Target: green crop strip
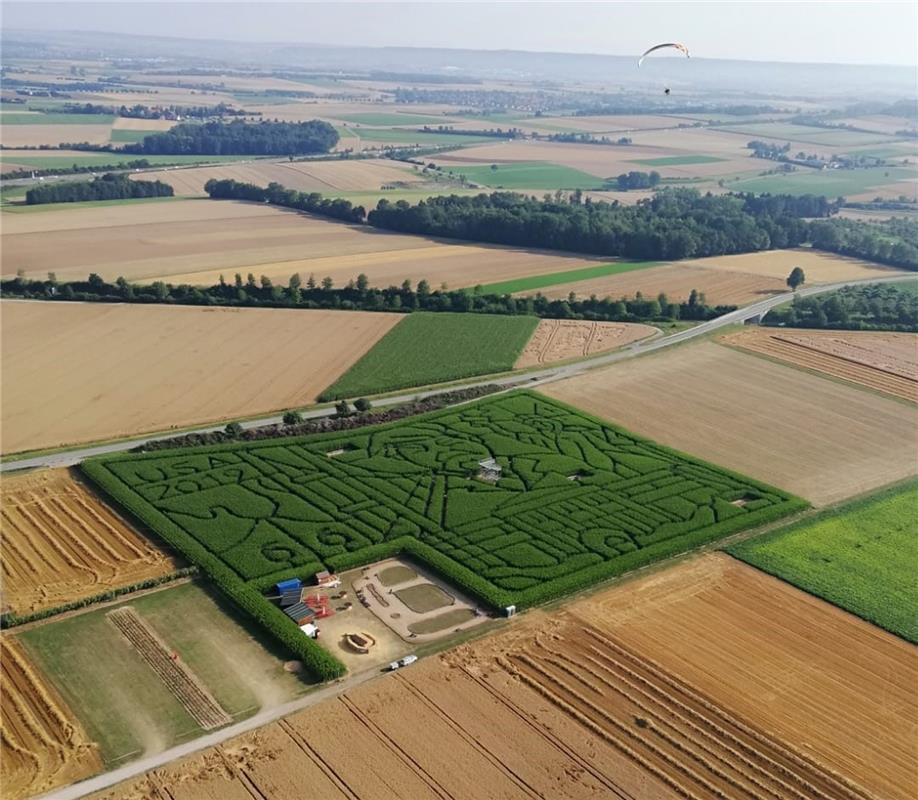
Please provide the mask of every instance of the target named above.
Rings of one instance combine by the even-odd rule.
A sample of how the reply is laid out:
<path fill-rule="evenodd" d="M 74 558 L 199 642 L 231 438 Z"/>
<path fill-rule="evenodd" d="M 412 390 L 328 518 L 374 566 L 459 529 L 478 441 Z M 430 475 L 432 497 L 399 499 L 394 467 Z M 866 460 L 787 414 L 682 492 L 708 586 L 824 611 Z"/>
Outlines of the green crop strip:
<path fill-rule="evenodd" d="M 918 645 L 918 539 L 918 483 L 913 482 L 908 486 L 825 512 L 817 517 L 728 548 L 728 552 L 756 567 L 853 613 Z"/>
<path fill-rule="evenodd" d="M 664 157 L 641 160 L 634 160 L 629 162 L 649 166 L 670 166 L 689 165 L 720 162 L 727 160 L 725 159 L 711 156 L 701 155 L 689 155 L 685 156 L 678 156 Z"/>
<path fill-rule="evenodd" d="M 344 666 L 301 631 L 262 594 L 278 579 L 308 575 L 324 567 L 342 571 L 403 552 L 414 556 L 492 608 L 530 606 L 559 597 L 640 566 L 782 516 L 805 506 L 805 501 L 656 444 L 535 393 L 522 391 L 388 425 L 303 438 L 255 442 L 143 455 L 129 454 L 83 462 L 83 471 L 113 499 L 204 570 L 241 607 L 256 618 L 321 679 L 341 675 Z M 503 471 L 495 483 L 478 478 L 480 460 L 495 458 Z"/>
<path fill-rule="evenodd" d="M 524 291 L 536 290 L 552 286 L 576 282 L 659 266 L 660 262 L 652 261 L 642 262 L 615 262 L 597 266 L 532 276 L 513 280 L 489 284 L 482 287 L 482 294 L 511 294 Z"/>
<path fill-rule="evenodd" d="M 529 316 L 500 316 L 483 314 L 415 312 L 407 316 L 393 328 L 346 373 L 320 396 L 320 400 L 355 397 L 450 381 L 473 376 L 503 372 L 511 369 L 537 326 L 538 318 Z"/>

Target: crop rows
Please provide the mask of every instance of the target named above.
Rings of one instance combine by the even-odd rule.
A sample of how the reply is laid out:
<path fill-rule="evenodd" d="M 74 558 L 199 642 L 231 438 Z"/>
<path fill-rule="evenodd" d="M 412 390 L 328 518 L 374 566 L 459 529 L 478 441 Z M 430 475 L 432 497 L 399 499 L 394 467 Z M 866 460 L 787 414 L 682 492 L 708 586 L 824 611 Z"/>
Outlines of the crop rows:
<path fill-rule="evenodd" d="M 202 685 L 186 665 L 173 656 L 156 634 L 132 608 L 124 607 L 111 612 L 107 615 L 112 622 L 148 664 L 195 721 L 207 731 L 229 723 L 233 720 Z"/>
<path fill-rule="evenodd" d="M 774 489 L 675 452 L 535 394 L 520 392 L 394 424 L 300 439 L 246 443 L 172 453 L 123 456 L 87 464 L 87 473 L 113 496 L 236 595 L 241 587 L 260 591 L 283 577 L 308 574 L 323 566 L 341 571 L 401 552 L 414 555 L 492 607 L 533 605 L 649 562 L 799 509 L 801 502 Z M 503 470 L 496 483 L 478 479 L 479 461 L 494 457 Z"/>

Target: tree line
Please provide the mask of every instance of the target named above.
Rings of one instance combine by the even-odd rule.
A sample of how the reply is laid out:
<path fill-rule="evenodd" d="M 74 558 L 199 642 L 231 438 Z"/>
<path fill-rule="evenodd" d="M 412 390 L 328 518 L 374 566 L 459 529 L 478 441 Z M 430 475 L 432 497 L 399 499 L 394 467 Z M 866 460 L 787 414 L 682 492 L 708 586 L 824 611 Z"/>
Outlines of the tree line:
<path fill-rule="evenodd" d="M 486 293 L 481 288 L 450 290 L 444 287 L 432 290 L 427 280 L 419 280 L 415 288 L 408 279 L 400 285 L 383 288 L 370 287 L 368 277 L 362 274 L 337 289 L 329 276 L 319 280 L 311 274 L 304 283 L 298 272 L 292 275 L 285 285 L 276 284 L 267 276 L 256 277 L 250 273 L 245 279 L 239 272 L 228 282 L 222 275 L 218 284 L 210 287 L 171 284 L 160 281 L 142 285 L 134 284 L 121 277 L 111 284 L 94 273 L 85 281 L 59 282 L 52 272 L 45 281 L 31 280 L 22 275 L 0 283 L 0 291 L 8 297 L 58 301 L 150 303 L 215 306 L 236 306 L 355 310 L 403 313 L 418 311 L 527 315 L 547 318 L 629 322 L 667 322 L 680 319 L 699 321 L 711 319 L 736 309 L 731 305 L 709 306 L 703 293 L 693 290 L 686 299 L 672 300 L 662 293 L 649 299 L 640 293 L 631 298 L 596 297 L 578 298 L 573 292 L 565 299 L 550 299 L 540 294 L 524 297 Z"/>
<path fill-rule="evenodd" d="M 31 205 L 53 203 L 158 197 L 170 197 L 174 195 L 173 187 L 159 180 L 153 181 L 131 180 L 127 175 L 108 173 L 89 182 L 72 182 L 46 183 L 30 189 L 26 192 L 26 204 Z"/>
<path fill-rule="evenodd" d="M 651 260 L 670 260 L 798 246 L 809 238 L 809 224 L 801 217 L 831 213 L 834 207 L 823 198 L 790 196 L 714 195 L 683 188 L 667 188 L 634 205 L 583 200 L 575 193 L 566 200 L 549 197 L 539 200 L 512 193 L 500 192 L 475 196 L 437 196 L 414 205 L 382 199 L 367 218 L 370 225 L 400 232 L 527 247 L 536 247 Z"/>
<path fill-rule="evenodd" d="M 881 330 L 918 332 L 918 292 L 893 284 L 873 284 L 864 286 L 850 286 L 828 294 L 809 297 L 796 297 L 790 305 L 778 307 L 767 314 L 763 321 L 764 325 L 807 328 L 862 330 Z"/>
<path fill-rule="evenodd" d="M 140 142 L 124 146 L 123 152 L 146 155 L 159 154 L 222 155 L 296 155 L 328 152 L 337 144 L 339 137 L 333 126 L 324 121 L 288 122 L 267 121 L 253 122 L 234 120 L 230 122 L 214 121 L 203 123 L 182 123 L 167 131 L 148 135 Z"/>
<path fill-rule="evenodd" d="M 275 182 L 270 183 L 266 188 L 229 179 L 209 179 L 205 185 L 205 190 L 212 199 L 238 199 L 256 202 L 266 202 L 280 206 L 299 210 L 348 222 L 363 223 L 367 214 L 363 206 L 355 205 L 345 198 L 323 198 L 321 194 L 313 192 L 309 193 L 288 189 Z"/>
<path fill-rule="evenodd" d="M 819 249 L 910 270 L 918 270 L 918 221 L 906 218 L 898 218 L 877 222 L 866 222 L 837 218 L 830 220 L 814 221 L 811 225 L 811 239 L 813 246 Z"/>

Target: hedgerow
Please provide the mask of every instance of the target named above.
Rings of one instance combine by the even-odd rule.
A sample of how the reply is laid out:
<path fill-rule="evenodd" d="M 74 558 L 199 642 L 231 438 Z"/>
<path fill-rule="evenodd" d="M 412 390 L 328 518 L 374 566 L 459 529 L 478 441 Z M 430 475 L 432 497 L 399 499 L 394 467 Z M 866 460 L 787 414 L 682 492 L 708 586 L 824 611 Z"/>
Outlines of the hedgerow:
<path fill-rule="evenodd" d="M 562 596 L 647 563 L 776 518 L 804 506 L 804 501 L 656 444 L 534 393 L 521 391 L 369 429 L 332 432 L 309 437 L 237 443 L 178 451 L 123 455 L 85 462 L 84 471 L 109 495 L 197 565 L 323 679 L 340 675 L 344 667 L 300 630 L 263 595 L 277 581 L 326 568 L 343 571 L 401 553 L 412 556 L 494 609 L 529 606 Z M 478 478 L 477 462 L 494 457 L 503 470 L 496 483 Z"/>

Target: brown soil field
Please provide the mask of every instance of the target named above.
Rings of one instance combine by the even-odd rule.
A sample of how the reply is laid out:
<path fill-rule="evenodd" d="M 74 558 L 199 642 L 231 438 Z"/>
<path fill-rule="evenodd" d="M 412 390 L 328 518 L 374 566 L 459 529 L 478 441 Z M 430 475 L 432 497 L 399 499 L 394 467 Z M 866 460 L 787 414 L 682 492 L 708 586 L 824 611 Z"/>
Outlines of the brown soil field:
<path fill-rule="evenodd" d="M 900 270 L 857 259 L 806 248 L 764 251 L 752 253 L 719 256 L 682 261 L 681 264 L 731 272 L 742 272 L 770 278 L 780 279 L 783 284 L 793 267 L 800 266 L 805 272 L 807 283 L 822 283 L 849 280 L 887 277 L 905 273 Z"/>
<path fill-rule="evenodd" d="M 459 648 L 363 686 L 218 747 L 93 796 L 97 800 L 176 800 L 187 798 L 294 800 L 304 796 L 374 800 L 393 798 L 521 798 L 651 800 L 686 798 L 865 800 L 881 797 L 904 800 L 917 778 L 910 734 L 918 703 L 911 688 L 918 677 L 915 649 L 893 636 L 722 554 L 711 554 L 605 591 L 550 616 L 536 611 L 516 620 L 502 633 Z"/>
<path fill-rule="evenodd" d="M 649 325 L 638 324 L 547 319 L 540 322 L 514 366 L 517 369 L 600 353 L 618 348 L 659 333 L 659 329 Z"/>
<path fill-rule="evenodd" d="M 147 282 L 160 279 L 175 283 L 215 285 L 222 273 L 231 282 L 235 272 L 261 274 L 285 285 L 292 273 L 332 277 L 338 287 L 364 272 L 376 286 L 400 285 L 405 279 L 427 279 L 434 288 L 445 282 L 452 288 L 578 268 L 608 260 L 554 252 L 541 252 L 502 247 L 444 243 L 427 238 L 383 232 L 364 226 L 353 226 L 259 205 L 226 201 L 190 200 L 140 206 L 52 211 L 29 215 L 14 215 L 0 235 L 3 274 L 12 274 L 24 268 L 27 275 L 45 278 L 48 271 L 55 271 L 59 280 L 84 279 L 93 271 L 112 281 L 120 274 L 132 281 Z"/>
<path fill-rule="evenodd" d="M 7 634 L 0 637 L 0 665 L 2 669 L 2 691 L 0 695 L 0 708 L 3 758 L 0 773 L 4 799 L 18 800 L 89 776 L 101 770 L 102 764 L 97 748 L 89 739 L 67 706 L 27 657 L 15 638 Z"/>
<path fill-rule="evenodd" d="M 709 304 L 744 305 L 788 290 L 784 281 L 774 278 L 742 273 L 734 273 L 688 266 L 677 263 L 658 267 L 632 271 L 588 280 L 556 285 L 540 290 L 543 295 L 551 299 L 566 299 L 572 290 L 578 297 L 587 298 L 594 294 L 600 297 L 634 297 L 638 291 L 647 297 L 655 297 L 661 292 L 665 292 L 671 301 L 686 301 L 693 288 L 704 293 Z M 524 291 L 521 295 L 532 293 Z"/>
<path fill-rule="evenodd" d="M 383 185 L 397 182 L 417 183 L 421 178 L 408 169 L 392 166 L 393 162 L 385 162 L 367 159 L 351 161 L 282 162 L 259 161 L 245 164 L 182 169 L 140 173 L 132 176 L 136 180 L 160 180 L 172 186 L 179 196 L 206 196 L 204 185 L 210 179 L 232 179 L 264 186 L 271 182 L 277 182 L 290 189 L 313 192 L 377 190 Z"/>
<path fill-rule="evenodd" d="M 3 451 L 8 453 L 74 443 L 99 440 L 259 414 L 309 404 L 403 317 L 397 315 L 363 312 L 273 309 L 213 309 L 186 307 L 26 302 L 2 303 L 2 352 L 4 376 L 2 415 Z"/>
<path fill-rule="evenodd" d="M 546 394 L 584 409 L 642 435 L 797 494 L 818 506 L 830 504 L 906 477 L 915 472 L 914 455 L 918 446 L 918 410 L 894 400 L 707 341 L 614 365 L 542 387 Z"/>
<path fill-rule="evenodd" d="M 839 331 L 824 331 L 764 328 L 749 328 L 723 338 L 724 343 L 843 379 L 918 403 L 918 334 L 901 333 Z"/>
<path fill-rule="evenodd" d="M 168 573 L 177 568 L 175 561 L 137 534 L 127 523 L 85 486 L 76 472 L 68 470 L 45 470 L 5 478 L 0 489 L 4 540 L 0 561 L 2 565 L 2 608 L 22 614 L 58 605 Z"/>
<path fill-rule="evenodd" d="M 70 125 L 60 124 L 15 124 L 0 126 L 0 141 L 5 147 L 14 148 L 28 146 L 51 145 L 56 146 L 62 143 L 77 143 L 88 142 L 94 144 L 108 144 L 110 139 L 111 125 L 79 124 Z"/>

